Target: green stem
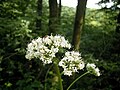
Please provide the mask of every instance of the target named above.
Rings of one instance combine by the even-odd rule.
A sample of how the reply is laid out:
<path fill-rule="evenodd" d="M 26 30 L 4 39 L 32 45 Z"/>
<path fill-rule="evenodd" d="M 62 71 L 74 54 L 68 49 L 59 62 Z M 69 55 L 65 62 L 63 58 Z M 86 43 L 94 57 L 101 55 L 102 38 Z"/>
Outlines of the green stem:
<path fill-rule="evenodd" d="M 58 77 L 59 89 L 59 90 L 63 90 L 63 87 L 61 77 L 60 71 L 58 66 L 55 62 L 54 66 L 55 64 L 56 73 Z"/>
<path fill-rule="evenodd" d="M 89 73 L 90 72 L 87 72 L 81 75 L 72 82 L 67 89 L 68 90 L 70 89 L 72 85 L 82 77 Z"/>

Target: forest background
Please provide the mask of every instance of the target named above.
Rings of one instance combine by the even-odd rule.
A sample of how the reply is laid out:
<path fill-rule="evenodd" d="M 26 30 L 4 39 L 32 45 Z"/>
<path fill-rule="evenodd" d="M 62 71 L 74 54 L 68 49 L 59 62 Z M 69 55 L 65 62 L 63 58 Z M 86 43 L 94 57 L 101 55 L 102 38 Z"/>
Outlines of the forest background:
<path fill-rule="evenodd" d="M 62 4 L 57 2 L 57 0 L 0 0 L 0 90 L 44 90 L 44 85 L 46 82 L 47 90 L 56 90 L 56 81 L 54 77 L 55 76 L 52 70 L 48 72 L 48 77 L 46 80 L 45 77 L 46 73 L 49 67 L 50 66 L 45 66 L 40 63 L 42 62 L 34 61 L 30 61 L 25 58 L 27 44 L 33 39 L 38 37 L 43 37 L 52 33 L 54 35 L 59 34 L 65 36 L 72 44 L 74 50 L 80 51 L 82 56 L 86 61 L 93 62 L 100 68 L 101 73 L 101 77 L 95 77 L 91 75 L 88 75 L 79 80 L 72 88 L 76 90 L 118 90 L 120 87 L 120 67 L 119 69 L 120 63 L 120 0 L 102 0 L 98 3 L 99 5 L 104 4 L 104 7 L 101 7 L 101 9 L 90 9 L 86 7 L 87 0 L 78 0 L 78 7 L 74 8 L 60 5 Z M 79 76 L 80 73 L 77 73 L 72 77 L 63 76 L 64 82 L 63 84 L 65 88 L 72 82 L 74 78 Z M 111 1 L 114 3 L 111 7 L 107 7 L 107 4 Z M 75 37 L 78 36 L 79 38 Z M 61 2 L 61 0 L 58 1 Z"/>

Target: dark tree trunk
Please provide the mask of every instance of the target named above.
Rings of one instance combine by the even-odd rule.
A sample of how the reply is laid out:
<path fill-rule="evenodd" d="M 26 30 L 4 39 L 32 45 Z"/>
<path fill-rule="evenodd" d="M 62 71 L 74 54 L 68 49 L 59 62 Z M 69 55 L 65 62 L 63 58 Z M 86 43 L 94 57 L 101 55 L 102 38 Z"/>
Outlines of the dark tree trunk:
<path fill-rule="evenodd" d="M 120 9 L 119 12 L 117 19 L 117 23 L 116 32 L 119 33 L 120 33 Z"/>
<path fill-rule="evenodd" d="M 116 32 L 115 39 L 113 46 L 113 48 L 112 52 L 116 53 L 116 55 L 117 53 L 119 57 L 120 51 L 120 8 L 117 8 L 119 11 L 117 18 Z M 120 0 L 118 0 L 117 5 L 120 5 Z"/>
<path fill-rule="evenodd" d="M 37 10 L 38 16 L 36 22 L 36 30 L 37 32 L 42 29 L 42 23 L 41 25 L 42 19 L 41 21 L 42 11 L 42 0 L 38 0 L 37 3 Z"/>
<path fill-rule="evenodd" d="M 58 12 L 59 24 L 61 21 L 61 11 L 62 9 L 61 0 L 59 0 L 59 7 L 58 11 L 60 12 Z"/>
<path fill-rule="evenodd" d="M 56 33 L 58 30 L 58 11 L 57 0 L 49 0 L 49 12 L 50 10 L 49 17 L 49 34 L 54 33 L 52 34 L 56 34 Z"/>
<path fill-rule="evenodd" d="M 80 42 L 81 32 L 83 28 L 84 20 L 85 15 L 86 7 L 87 0 L 78 0 L 78 3 L 76 11 L 75 21 L 74 25 L 73 38 L 72 43 L 75 51 L 76 49 L 78 51 L 80 47 Z"/>
<path fill-rule="evenodd" d="M 119 12 L 117 19 L 117 23 L 116 30 L 115 41 L 113 43 L 113 48 L 112 52 L 118 54 L 119 56 L 120 52 L 120 9 Z"/>

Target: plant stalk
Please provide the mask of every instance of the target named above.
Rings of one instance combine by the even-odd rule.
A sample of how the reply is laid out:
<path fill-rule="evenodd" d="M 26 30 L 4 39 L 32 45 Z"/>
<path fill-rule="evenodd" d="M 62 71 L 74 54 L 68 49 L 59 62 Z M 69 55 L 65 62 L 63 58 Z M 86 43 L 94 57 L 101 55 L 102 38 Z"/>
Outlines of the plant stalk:
<path fill-rule="evenodd" d="M 72 82 L 67 89 L 68 90 L 70 89 L 72 85 L 82 77 L 89 73 L 89 71 L 81 75 Z"/>
<path fill-rule="evenodd" d="M 58 80 L 59 90 L 63 90 L 63 88 L 61 76 L 59 68 L 57 64 L 55 62 L 54 66 L 55 64 L 56 73 L 58 77 Z"/>

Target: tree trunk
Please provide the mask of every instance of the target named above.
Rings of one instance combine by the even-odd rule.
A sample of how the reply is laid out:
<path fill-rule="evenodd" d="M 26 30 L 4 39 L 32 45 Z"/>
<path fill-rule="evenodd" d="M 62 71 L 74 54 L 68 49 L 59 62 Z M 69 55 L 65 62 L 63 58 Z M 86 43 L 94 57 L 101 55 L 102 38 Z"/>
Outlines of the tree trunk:
<path fill-rule="evenodd" d="M 58 27 L 58 11 L 57 0 L 49 0 L 49 13 L 50 11 L 49 16 L 49 34 L 54 33 L 52 34 L 56 34 Z"/>
<path fill-rule="evenodd" d="M 78 3 L 76 11 L 75 21 L 74 25 L 73 38 L 72 42 L 74 50 L 78 51 L 80 47 L 80 42 L 81 32 L 83 28 L 84 21 L 86 6 L 87 0 L 78 0 Z"/>
<path fill-rule="evenodd" d="M 119 57 L 120 53 L 120 8 L 116 8 L 119 10 L 118 16 L 117 14 L 117 18 L 116 22 L 117 20 L 116 31 L 115 40 L 113 45 L 114 47 L 112 51 L 113 52 L 117 54 L 118 54 Z M 117 5 L 120 5 L 120 0 L 117 2 Z"/>
<path fill-rule="evenodd" d="M 42 25 L 41 23 L 42 19 L 41 21 L 42 11 L 42 0 L 38 0 L 37 3 L 37 10 L 38 16 L 36 22 L 36 31 L 37 33 L 40 29 L 41 31 Z"/>
<path fill-rule="evenodd" d="M 61 0 L 59 0 L 59 7 L 58 11 L 60 12 L 58 12 L 59 24 L 61 21 L 61 11 L 62 9 Z"/>
<path fill-rule="evenodd" d="M 120 33 L 120 9 L 119 11 L 119 15 L 118 13 L 117 21 L 116 32 L 119 33 Z"/>

